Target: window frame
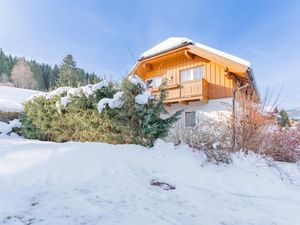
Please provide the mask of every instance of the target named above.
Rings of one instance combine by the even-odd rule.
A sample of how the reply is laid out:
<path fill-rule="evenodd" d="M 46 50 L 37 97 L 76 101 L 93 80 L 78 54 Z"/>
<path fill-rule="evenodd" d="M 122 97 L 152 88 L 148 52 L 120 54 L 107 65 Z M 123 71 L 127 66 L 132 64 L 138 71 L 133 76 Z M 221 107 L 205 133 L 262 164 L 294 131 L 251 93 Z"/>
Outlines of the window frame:
<path fill-rule="evenodd" d="M 146 88 L 146 89 L 155 88 L 160 88 L 158 87 L 162 84 L 163 76 L 159 75 L 161 76 L 157 76 L 150 78 L 149 78 L 145 80 Z M 157 85 L 155 83 L 159 78 L 160 80 L 160 84 L 158 86 L 154 86 L 153 84 Z M 152 86 L 150 87 L 147 86 L 147 82 L 152 80 Z"/>
<path fill-rule="evenodd" d="M 184 127 L 187 128 L 192 128 L 196 126 L 197 124 L 196 111 L 185 111 L 184 114 Z M 189 113 L 193 113 L 194 115 L 194 121 L 192 126 L 187 126 L 187 116 L 185 116 Z"/>
<path fill-rule="evenodd" d="M 197 80 L 203 79 L 205 74 L 205 66 L 203 65 L 199 65 L 201 66 L 190 67 L 192 68 L 183 69 L 179 71 L 180 79 L 181 82 L 189 82 Z M 180 74 L 184 71 L 190 71 L 191 73 L 191 79 L 187 80 L 182 80 L 182 74 Z M 195 77 L 194 73 L 194 69 L 196 69 L 197 68 L 202 68 L 202 77 L 194 79 L 196 78 L 193 77 Z"/>

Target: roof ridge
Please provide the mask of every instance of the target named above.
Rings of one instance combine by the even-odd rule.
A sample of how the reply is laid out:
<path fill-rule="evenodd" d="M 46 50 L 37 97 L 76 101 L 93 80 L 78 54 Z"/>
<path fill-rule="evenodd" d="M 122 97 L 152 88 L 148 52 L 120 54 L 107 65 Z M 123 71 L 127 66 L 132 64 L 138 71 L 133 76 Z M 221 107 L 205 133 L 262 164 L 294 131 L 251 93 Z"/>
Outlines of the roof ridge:
<path fill-rule="evenodd" d="M 192 40 L 185 37 L 170 37 L 159 43 L 153 47 L 142 53 L 139 59 L 140 60 L 154 56 L 183 46 L 191 44 L 195 46 L 204 50 L 220 56 L 238 63 L 246 66 L 250 68 L 252 64 L 248 61 L 244 59 L 225 52 L 208 46 L 201 43 L 195 42 Z"/>

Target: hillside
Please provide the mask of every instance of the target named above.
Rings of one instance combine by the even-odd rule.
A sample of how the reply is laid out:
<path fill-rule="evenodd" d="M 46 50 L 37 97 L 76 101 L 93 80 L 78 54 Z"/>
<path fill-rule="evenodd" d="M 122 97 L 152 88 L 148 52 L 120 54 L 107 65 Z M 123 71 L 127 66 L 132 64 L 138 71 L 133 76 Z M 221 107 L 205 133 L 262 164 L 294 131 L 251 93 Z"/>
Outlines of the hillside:
<path fill-rule="evenodd" d="M 93 73 L 86 72 L 85 70 L 76 66 L 77 64 L 72 55 L 68 54 L 63 60 L 63 63 L 59 66 L 56 64 L 52 66 L 46 63 L 40 63 L 34 60 L 29 60 L 24 57 L 19 57 L 5 54 L 0 45 L 0 84 L 8 84 L 17 87 L 27 88 L 37 90 L 48 91 L 65 81 L 64 74 L 67 68 L 72 74 L 74 85 L 72 86 L 77 86 L 78 82 L 84 84 L 90 83 L 94 83 L 100 80 L 100 76 Z"/>
<path fill-rule="evenodd" d="M 262 225 L 274 224 L 279 225 L 299 225 L 298 213 L 300 206 L 300 174 L 295 164 L 282 164 L 281 168 L 289 172 L 295 184 L 291 184 L 286 178 L 283 182 L 277 170 L 268 166 L 263 159 L 251 154 L 246 157 L 241 154 L 235 154 L 233 164 L 223 165 L 205 164 L 205 157 L 198 152 L 194 152 L 185 145 L 176 146 L 160 141 L 151 149 L 134 145 L 113 145 L 98 143 L 56 143 L 27 140 L 16 137 L 1 137 L 0 142 L 0 223 L 8 225 L 35 224 L 53 224 L 57 225 L 76 224 L 100 224 L 111 225 L 115 224 L 124 225 L 140 224 L 147 225 L 157 224 L 166 225 L 192 225 L 203 224 L 207 225 L 232 224 L 247 225 L 245 224 Z M 175 190 L 165 190 L 168 186 L 159 187 L 151 184 L 152 180 L 164 182 L 174 186 Z"/>
<path fill-rule="evenodd" d="M 36 94 L 39 92 L 38 91 L 26 89 L 12 87 L 0 86 L 0 111 L 18 112 L 22 111 L 22 103 L 28 98 L 32 95 Z"/>

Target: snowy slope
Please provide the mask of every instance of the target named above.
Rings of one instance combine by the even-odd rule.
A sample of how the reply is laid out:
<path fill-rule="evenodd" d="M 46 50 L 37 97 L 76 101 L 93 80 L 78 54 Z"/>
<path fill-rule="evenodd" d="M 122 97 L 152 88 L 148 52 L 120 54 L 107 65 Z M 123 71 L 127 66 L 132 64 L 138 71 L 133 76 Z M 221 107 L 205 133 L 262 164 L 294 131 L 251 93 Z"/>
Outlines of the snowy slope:
<path fill-rule="evenodd" d="M 172 144 L 157 142 L 156 146 L 150 149 L 133 145 L 113 145 L 97 143 L 57 143 L 43 142 L 12 137 L 0 138 L 0 224 L 15 225 L 27 224 L 70 225 L 84 224 L 91 225 L 136 225 L 199 225 L 228 225 L 232 224 L 245 225 L 299 225 L 300 193 L 300 175 L 295 164 L 285 164 L 281 166 L 290 172 L 295 184 L 290 184 L 287 180 L 281 181 L 278 171 L 267 166 L 263 160 L 252 155 L 245 157 L 241 155 L 235 155 L 233 164 L 216 166 L 212 164 L 203 165 L 204 157 L 199 153 L 193 152 L 184 145 L 174 147 Z M 166 191 L 159 187 L 149 185 L 152 179 L 163 181 L 175 186 L 175 190 Z"/>
<path fill-rule="evenodd" d="M 20 112 L 21 110 L 22 112 L 22 103 L 28 98 L 32 95 L 39 93 L 38 91 L 26 89 L 16 88 L 14 87 L 0 86 L 0 111 Z"/>

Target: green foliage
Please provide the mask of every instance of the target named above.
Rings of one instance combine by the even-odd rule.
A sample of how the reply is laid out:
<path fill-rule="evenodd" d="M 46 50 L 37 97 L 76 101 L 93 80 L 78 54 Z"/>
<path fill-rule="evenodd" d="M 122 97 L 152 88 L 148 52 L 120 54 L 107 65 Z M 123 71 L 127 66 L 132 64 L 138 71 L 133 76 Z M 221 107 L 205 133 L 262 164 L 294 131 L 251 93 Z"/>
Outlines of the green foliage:
<path fill-rule="evenodd" d="M 5 74 L 8 76 L 9 79 L 11 76 L 11 72 L 13 67 L 16 63 L 17 60 L 10 55 L 7 56 L 2 50 L 1 48 L 0 50 L 0 76 L 4 76 L 2 75 Z"/>
<path fill-rule="evenodd" d="M 59 69 L 58 82 L 58 86 L 66 86 L 75 87 L 79 85 L 79 84 L 83 84 L 85 77 L 85 73 L 83 70 L 76 67 L 76 63 L 74 60 L 72 55 L 70 54 L 68 54 L 63 60 L 63 62 L 60 67 Z"/>
<path fill-rule="evenodd" d="M 34 60 L 26 61 L 30 67 L 30 69 L 37 84 L 36 89 L 45 91 L 51 90 L 55 87 L 64 86 L 76 86 L 79 84 L 93 84 L 98 82 L 102 79 L 94 73 L 87 73 L 82 69 L 76 67 L 76 63 L 71 55 L 67 55 L 64 59 L 62 64 L 60 68 L 56 65 L 53 67 L 47 64 L 39 63 Z M 10 55 L 6 55 L 0 48 L 0 82 L 7 82 L 11 81 L 12 69 L 16 64 L 18 59 Z"/>
<path fill-rule="evenodd" d="M 121 109 L 106 109 L 105 112 L 114 123 L 123 128 L 127 133 L 130 143 L 139 144 L 146 146 L 152 146 L 154 142 L 157 138 L 162 138 L 166 137 L 170 128 L 176 121 L 178 117 L 181 112 L 178 112 L 171 116 L 162 114 L 166 114 L 164 107 L 163 101 L 165 100 L 166 96 L 165 82 L 161 85 L 160 90 L 160 95 L 158 100 L 150 99 L 148 103 L 144 105 L 136 104 L 135 100 L 135 96 L 144 92 L 144 88 L 139 85 L 134 84 L 125 79 L 122 84 L 122 91 L 124 92 L 123 99 L 123 105 Z M 168 117 L 164 120 L 162 116 Z"/>
<path fill-rule="evenodd" d="M 174 114 L 163 119 L 161 115 L 165 112 L 163 101 L 167 95 L 164 86 L 161 86 L 161 93 L 159 99 L 150 99 L 147 104 L 140 105 L 135 102 L 135 96 L 143 93 L 144 89 L 139 85 L 133 84 L 126 79 L 123 82 L 120 90 L 116 86 L 112 84 L 99 90 L 95 93 L 87 97 L 82 92 L 80 96 L 75 96 L 70 98 L 71 102 L 66 107 L 62 105 L 59 111 L 55 103 L 60 100 L 61 95 L 47 100 L 45 97 L 39 97 L 31 101 L 26 103 L 24 109 L 25 113 L 22 117 L 23 128 L 22 133 L 26 138 L 30 138 L 60 142 L 69 141 L 97 141 L 117 144 L 118 143 L 127 143 L 140 144 L 146 146 L 152 146 L 154 142 L 157 138 L 164 138 L 168 133 L 169 128 L 174 124 L 180 112 Z M 122 97 L 123 104 L 121 108 L 112 109 L 108 107 L 101 113 L 97 111 L 97 104 L 101 98 L 111 98 L 118 91 L 123 91 L 123 99 Z"/>
<path fill-rule="evenodd" d="M 93 84 L 97 83 L 101 81 L 101 78 L 94 73 L 86 73 L 85 76 L 86 84 Z"/>
<path fill-rule="evenodd" d="M 48 132 L 52 127 L 52 125 L 60 116 L 55 105 L 56 101 L 58 101 L 59 97 L 48 99 L 43 98 L 45 97 L 37 97 L 32 101 L 24 103 L 24 110 L 25 114 L 22 115 L 21 119 L 22 125 L 23 123 L 23 128 L 21 133 L 27 138 L 37 139 L 42 140 L 51 140 L 50 133 Z"/>
<path fill-rule="evenodd" d="M 38 97 L 31 101 L 24 104 L 24 113 L 21 118 L 21 121 L 23 125 L 21 134 L 27 138 L 51 141 L 62 142 L 73 140 L 74 141 L 100 141 L 112 143 L 117 143 L 117 140 L 122 140 L 122 136 L 118 135 L 118 130 L 111 126 L 108 120 L 96 111 L 97 95 L 102 96 L 107 92 L 111 97 L 115 91 L 112 87 L 109 94 L 108 87 L 97 91 L 95 95 L 87 97 L 82 94 L 80 97 L 71 97 L 72 102 L 66 107 L 62 106 L 61 110 L 57 109 L 56 103 L 60 100 L 61 96 L 57 96 L 53 98 L 47 99 L 44 97 Z M 108 135 L 110 131 L 115 135 Z"/>
<path fill-rule="evenodd" d="M 290 123 L 288 114 L 286 110 L 282 109 L 279 113 L 279 117 L 278 120 L 279 124 L 283 127 L 290 127 L 291 125 Z"/>

